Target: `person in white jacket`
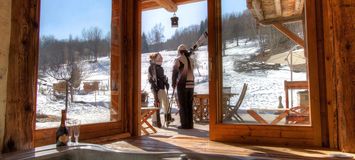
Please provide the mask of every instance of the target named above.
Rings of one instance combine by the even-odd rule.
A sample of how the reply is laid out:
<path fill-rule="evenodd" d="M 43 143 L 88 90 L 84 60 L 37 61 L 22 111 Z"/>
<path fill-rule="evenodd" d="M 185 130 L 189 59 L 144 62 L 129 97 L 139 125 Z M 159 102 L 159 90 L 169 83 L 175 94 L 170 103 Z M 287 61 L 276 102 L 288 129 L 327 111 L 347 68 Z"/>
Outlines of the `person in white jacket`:
<path fill-rule="evenodd" d="M 178 48 L 178 57 L 175 59 L 173 68 L 172 79 L 172 86 L 174 89 L 177 88 L 178 101 L 179 107 L 179 111 L 181 126 L 177 127 L 180 129 L 193 129 L 193 110 L 192 106 L 193 104 L 194 82 L 194 76 L 193 72 L 194 66 L 193 61 L 190 57 L 191 54 L 193 49 L 188 50 L 186 46 L 187 45 L 181 44 Z"/>

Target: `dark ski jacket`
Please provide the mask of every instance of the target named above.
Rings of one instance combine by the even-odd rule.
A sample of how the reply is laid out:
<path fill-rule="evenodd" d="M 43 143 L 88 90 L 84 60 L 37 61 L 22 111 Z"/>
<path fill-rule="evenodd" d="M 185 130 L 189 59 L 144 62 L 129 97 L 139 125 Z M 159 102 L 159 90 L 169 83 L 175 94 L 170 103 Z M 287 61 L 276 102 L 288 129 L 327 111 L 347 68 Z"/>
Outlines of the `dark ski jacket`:
<path fill-rule="evenodd" d="M 159 89 L 163 89 L 164 90 L 166 86 L 169 86 L 167 77 L 164 74 L 164 70 L 161 66 L 151 62 L 149 68 L 148 67 L 149 80 L 148 78 L 150 85 L 151 83 L 151 89 L 158 93 Z"/>

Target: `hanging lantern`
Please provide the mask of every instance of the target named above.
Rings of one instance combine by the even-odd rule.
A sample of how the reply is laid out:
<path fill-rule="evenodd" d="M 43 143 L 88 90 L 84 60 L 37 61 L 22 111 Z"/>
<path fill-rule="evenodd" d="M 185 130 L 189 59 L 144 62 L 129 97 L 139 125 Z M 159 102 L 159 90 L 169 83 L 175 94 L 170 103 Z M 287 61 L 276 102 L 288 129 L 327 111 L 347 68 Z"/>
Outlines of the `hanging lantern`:
<path fill-rule="evenodd" d="M 172 18 L 171 16 L 171 24 L 172 28 L 177 28 L 178 26 L 178 22 L 179 18 L 177 17 L 175 13 L 174 13 Z"/>

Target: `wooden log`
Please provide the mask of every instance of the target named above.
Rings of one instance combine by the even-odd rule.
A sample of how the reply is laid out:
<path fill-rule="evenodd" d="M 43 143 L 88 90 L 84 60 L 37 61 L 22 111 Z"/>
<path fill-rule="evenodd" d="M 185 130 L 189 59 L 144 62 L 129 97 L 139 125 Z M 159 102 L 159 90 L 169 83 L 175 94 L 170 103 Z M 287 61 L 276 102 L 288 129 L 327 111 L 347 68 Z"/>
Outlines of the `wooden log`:
<path fill-rule="evenodd" d="M 171 0 L 154 0 L 154 1 L 165 9 L 170 12 L 176 12 L 177 10 L 177 4 Z"/>
<path fill-rule="evenodd" d="M 281 24 L 280 23 L 277 23 L 273 24 L 273 27 L 278 30 L 283 34 L 289 38 L 297 44 L 303 47 L 303 48 L 305 47 L 304 40 L 302 39 L 294 33 L 289 30 L 289 29 L 285 27 Z"/>
<path fill-rule="evenodd" d="M 262 4 L 260 0 L 252 0 L 253 11 L 257 17 L 259 21 L 260 21 L 264 20 L 264 16 L 262 8 Z"/>
<path fill-rule="evenodd" d="M 161 8 L 161 4 L 160 6 L 159 4 L 154 1 L 156 0 L 142 0 L 140 4 L 142 9 L 142 11 L 146 11 L 154 9 L 158 9 Z M 204 1 L 206 0 L 173 0 L 174 3 L 178 5 L 186 4 L 191 3 Z"/>
<path fill-rule="evenodd" d="M 295 0 L 295 14 L 298 15 L 302 14 L 302 13 L 304 9 L 304 0 Z"/>
<path fill-rule="evenodd" d="M 2 36 L 0 44 L 0 153 L 2 149 L 2 147 L 4 134 L 5 122 L 6 99 L 7 84 L 7 74 L 8 68 L 9 52 L 11 29 L 11 0 L 4 0 L 0 2 L 1 3 L 0 8 L 0 32 Z"/>
<path fill-rule="evenodd" d="M 274 0 L 276 14 L 278 17 L 282 16 L 282 9 L 281 0 Z"/>
<path fill-rule="evenodd" d="M 33 132 L 35 116 L 35 105 L 37 72 L 38 50 L 39 18 L 39 0 L 26 1 L 18 0 L 12 0 L 11 38 L 10 45 L 9 64 L 7 88 L 6 118 L 5 121 L 5 130 L 3 152 L 9 152 L 29 149 L 33 147 Z"/>

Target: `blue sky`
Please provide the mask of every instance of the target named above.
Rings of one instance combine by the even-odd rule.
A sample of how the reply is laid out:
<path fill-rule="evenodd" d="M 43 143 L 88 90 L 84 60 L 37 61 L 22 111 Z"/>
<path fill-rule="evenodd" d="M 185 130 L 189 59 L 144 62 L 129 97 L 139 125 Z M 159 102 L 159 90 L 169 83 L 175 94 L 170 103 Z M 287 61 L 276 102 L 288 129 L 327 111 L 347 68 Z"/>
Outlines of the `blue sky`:
<path fill-rule="evenodd" d="M 57 0 L 59 1 L 51 0 L 41 0 L 40 34 L 41 35 L 53 35 L 59 39 L 67 39 L 71 33 L 72 37 L 80 36 L 83 29 L 97 26 L 103 31 L 104 36 L 110 31 L 111 19 L 111 0 Z M 207 17 L 207 1 L 188 4 L 178 6 L 178 10 L 176 14 L 179 18 L 179 29 L 194 24 L 198 24 Z M 171 28 L 170 19 L 174 14 L 163 9 L 157 9 L 155 10 L 146 11 L 142 13 L 142 31 L 147 33 L 155 26 L 153 25 L 161 23 L 164 27 L 164 32 L 165 38 L 168 38 L 175 32 L 176 28 Z M 246 9 L 246 5 L 245 0 L 222 0 L 222 13 L 240 12 Z"/>
<path fill-rule="evenodd" d="M 110 31 L 111 21 L 111 0 L 41 0 L 41 6 L 40 29 L 40 35 L 53 35 L 60 39 L 67 39 L 71 33 L 75 37 L 81 35 L 83 29 L 97 26 L 99 28 L 103 31 L 104 37 Z"/>
<path fill-rule="evenodd" d="M 178 6 L 178 10 L 176 14 L 179 18 L 179 26 L 177 29 L 186 27 L 190 25 L 197 24 L 199 25 L 201 21 L 207 18 L 207 0 L 200 2 L 187 4 Z M 171 28 L 171 24 L 170 19 L 174 14 L 163 9 L 154 9 L 156 10 L 144 11 L 142 14 L 142 32 L 149 33 L 151 29 L 157 24 L 161 23 L 164 27 L 164 35 L 166 39 L 170 37 L 175 33 L 176 28 Z M 236 12 L 243 12 L 246 8 L 246 0 L 222 0 L 222 14 Z"/>

